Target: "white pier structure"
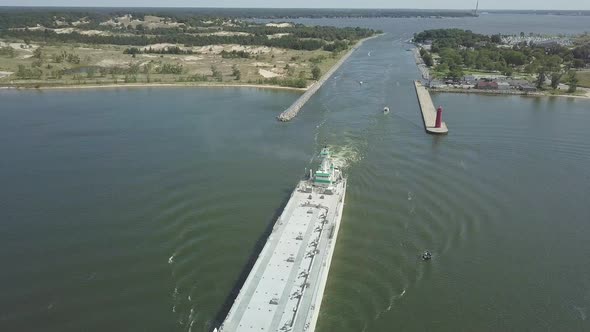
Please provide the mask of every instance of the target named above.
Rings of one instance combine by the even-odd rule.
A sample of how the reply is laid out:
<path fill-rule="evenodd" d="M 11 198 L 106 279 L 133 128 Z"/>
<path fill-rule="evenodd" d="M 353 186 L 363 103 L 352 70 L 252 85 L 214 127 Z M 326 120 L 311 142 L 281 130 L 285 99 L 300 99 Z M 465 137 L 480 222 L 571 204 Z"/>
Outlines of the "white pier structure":
<path fill-rule="evenodd" d="M 425 129 L 427 133 L 434 134 L 448 134 L 448 129 L 446 123 L 441 121 L 441 127 L 436 127 L 436 122 L 437 112 L 432 101 L 430 94 L 422 84 L 420 81 L 414 81 L 417 96 L 422 116 Z"/>
<path fill-rule="evenodd" d="M 306 180 L 299 182 L 283 212 L 276 222 L 270 235 L 257 260 L 223 323 L 219 328 L 219 332 L 274 331 L 283 332 L 292 331 L 297 332 L 314 331 L 316 325 L 341 219 L 346 189 L 346 181 L 338 168 L 333 165 L 327 147 L 321 153 L 322 160 L 320 168 Z"/>

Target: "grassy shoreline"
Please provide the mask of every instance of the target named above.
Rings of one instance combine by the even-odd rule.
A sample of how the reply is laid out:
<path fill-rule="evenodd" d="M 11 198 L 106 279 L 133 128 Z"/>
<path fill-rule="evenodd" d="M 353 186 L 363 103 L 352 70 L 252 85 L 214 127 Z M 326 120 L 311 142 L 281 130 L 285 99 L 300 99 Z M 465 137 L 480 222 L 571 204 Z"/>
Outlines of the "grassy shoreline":
<path fill-rule="evenodd" d="M 243 86 L 304 91 L 313 86 L 323 74 L 330 71 L 356 43 L 379 33 L 375 30 L 357 27 L 306 26 L 290 22 L 274 23 L 260 23 L 244 21 L 230 17 L 206 18 L 196 15 L 183 15 L 153 16 L 136 12 L 124 14 L 117 12 L 86 14 L 63 12 L 63 17 L 45 13 L 23 13 L 15 19 L 4 19 L 0 28 L 0 86 L 20 88 L 69 88 L 113 86 L 143 87 L 155 86 Z"/>
<path fill-rule="evenodd" d="M 317 81 L 309 81 L 307 86 L 302 88 L 273 84 L 258 83 L 254 80 L 244 81 L 246 80 L 225 80 L 221 82 L 209 81 L 200 82 L 180 81 L 164 81 L 148 82 L 144 81 L 140 82 L 131 82 L 125 83 L 119 78 L 117 83 L 107 79 L 105 77 L 90 79 L 81 79 L 77 82 L 72 79 L 68 80 L 24 80 L 7 82 L 8 77 L 4 77 L 4 82 L 0 82 L 0 89 L 19 89 L 32 90 L 37 89 L 41 90 L 58 89 L 87 89 L 110 88 L 135 88 L 158 87 L 234 87 L 255 88 L 304 92 L 316 84 L 321 78 Z M 353 45 L 346 50 L 341 52 L 335 57 L 326 57 L 318 66 L 324 74 L 330 72 L 340 61 L 366 41 L 383 35 L 383 33 L 367 37 L 359 40 Z M 319 52 L 309 52 L 308 56 L 317 56 Z"/>

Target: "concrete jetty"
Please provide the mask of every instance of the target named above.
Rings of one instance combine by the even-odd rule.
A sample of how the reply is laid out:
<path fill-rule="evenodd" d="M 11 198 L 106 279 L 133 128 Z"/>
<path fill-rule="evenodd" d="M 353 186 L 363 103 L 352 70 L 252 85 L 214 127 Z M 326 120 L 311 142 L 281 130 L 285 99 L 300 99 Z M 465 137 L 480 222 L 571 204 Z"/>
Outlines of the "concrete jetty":
<path fill-rule="evenodd" d="M 288 108 L 280 114 L 277 118 L 281 121 L 285 122 L 293 119 L 304 105 L 319 89 L 331 76 L 350 56 L 353 52 L 361 46 L 364 41 L 377 37 L 378 35 L 361 40 L 341 58 L 337 63 L 316 82 L 310 86 L 306 92 L 302 95 Z"/>
<path fill-rule="evenodd" d="M 416 63 L 417 66 L 421 74 L 423 79 L 428 80 L 430 79 L 430 75 L 429 70 L 425 63 L 420 55 L 419 50 L 416 46 L 412 50 Z"/>
<path fill-rule="evenodd" d="M 436 111 L 429 93 L 420 81 L 414 81 L 415 88 L 420 108 L 422 115 L 424 125 L 427 133 L 436 134 L 448 134 L 448 129 L 445 122 L 442 122 L 440 127 L 435 127 L 436 117 Z"/>

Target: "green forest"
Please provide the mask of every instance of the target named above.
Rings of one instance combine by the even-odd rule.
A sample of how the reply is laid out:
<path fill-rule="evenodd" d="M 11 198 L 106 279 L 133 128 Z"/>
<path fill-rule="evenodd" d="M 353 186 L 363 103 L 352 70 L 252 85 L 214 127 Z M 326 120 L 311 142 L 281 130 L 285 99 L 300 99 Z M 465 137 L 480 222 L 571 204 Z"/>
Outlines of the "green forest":
<path fill-rule="evenodd" d="M 469 30 L 453 29 L 437 29 L 435 30 L 428 30 L 415 34 L 414 41 L 418 43 L 431 43 L 430 52 L 424 49 L 419 50 L 426 65 L 433 68 L 437 75 L 457 80 L 463 77 L 465 70 L 476 70 L 497 72 L 510 77 L 516 73 L 537 75 L 539 88 L 546 77 L 560 77 L 555 81 L 559 82 L 561 78 L 575 76 L 570 70 L 585 68 L 590 62 L 590 42 L 578 42 L 572 47 L 567 47 L 554 43 L 539 45 L 532 44 L 525 41 L 510 47 L 501 44 L 502 35 L 493 35 L 489 36 L 475 33 Z"/>

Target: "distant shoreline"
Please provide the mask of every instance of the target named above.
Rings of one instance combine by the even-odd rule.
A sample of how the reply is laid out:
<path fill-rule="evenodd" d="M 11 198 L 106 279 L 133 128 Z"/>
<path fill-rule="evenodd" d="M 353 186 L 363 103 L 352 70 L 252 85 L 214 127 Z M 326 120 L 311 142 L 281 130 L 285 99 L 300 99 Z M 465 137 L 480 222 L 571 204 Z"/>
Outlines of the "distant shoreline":
<path fill-rule="evenodd" d="M 91 89 L 101 89 L 110 88 L 114 89 L 119 88 L 139 88 L 162 87 L 166 87 L 209 88 L 254 88 L 274 90 L 282 90 L 302 92 L 306 91 L 309 88 L 297 88 L 271 85 L 245 84 L 226 84 L 204 83 L 198 84 L 176 83 L 123 83 L 119 84 L 90 84 L 84 85 L 80 84 L 72 85 L 48 86 L 41 86 L 37 87 L 31 86 L 0 86 L 0 90 L 68 90 Z"/>

